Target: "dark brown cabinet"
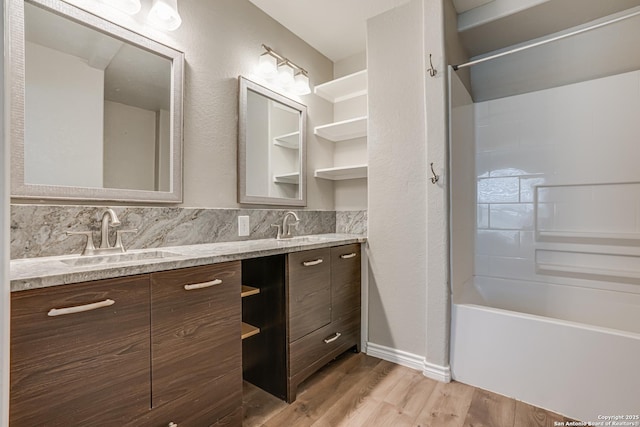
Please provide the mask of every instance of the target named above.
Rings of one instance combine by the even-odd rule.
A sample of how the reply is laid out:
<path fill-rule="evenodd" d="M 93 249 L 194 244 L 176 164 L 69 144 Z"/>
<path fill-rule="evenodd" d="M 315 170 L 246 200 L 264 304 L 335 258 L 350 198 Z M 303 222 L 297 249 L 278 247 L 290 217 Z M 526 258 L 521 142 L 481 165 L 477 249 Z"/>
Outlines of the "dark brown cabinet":
<path fill-rule="evenodd" d="M 331 319 L 331 279 L 330 248 L 320 249 L 288 254 L 288 277 L 287 296 L 289 311 L 289 331 L 288 336 L 289 342 L 293 342 L 306 335 L 330 323 Z"/>
<path fill-rule="evenodd" d="M 150 274 L 12 293 L 10 426 L 159 426 L 199 427 L 213 425 L 224 416 L 230 426 L 241 426 L 242 385 L 240 328 L 241 318 L 240 285 L 240 261 Z"/>
<path fill-rule="evenodd" d="M 127 425 L 132 419 L 148 411 L 150 402 L 150 355 L 149 276 L 129 277 L 11 293 L 11 358 L 10 423 L 11 427 L 54 426 L 102 426 Z"/>
<path fill-rule="evenodd" d="M 287 286 L 289 343 L 288 350 L 287 402 L 293 402 L 296 398 L 297 388 L 299 384 L 331 360 L 350 348 L 358 349 L 360 344 L 360 319 L 361 255 L 359 244 L 342 246 L 288 254 L 288 279 Z"/>
<path fill-rule="evenodd" d="M 241 318 L 241 270 L 239 261 L 151 274 L 151 400 L 154 425 L 165 426 L 172 422 L 180 426 L 208 426 L 218 421 L 220 417 L 231 413 L 242 405 L 242 383 L 240 330 Z"/>

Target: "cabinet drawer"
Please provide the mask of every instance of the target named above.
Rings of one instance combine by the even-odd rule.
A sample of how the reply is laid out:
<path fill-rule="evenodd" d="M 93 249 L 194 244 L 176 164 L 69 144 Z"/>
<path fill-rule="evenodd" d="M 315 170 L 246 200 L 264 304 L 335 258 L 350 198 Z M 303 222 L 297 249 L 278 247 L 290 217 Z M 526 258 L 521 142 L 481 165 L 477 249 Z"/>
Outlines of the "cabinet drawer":
<path fill-rule="evenodd" d="M 149 354 L 149 276 L 128 277 L 11 293 L 11 369 L 10 418 L 11 426 L 98 426 L 125 425 L 138 414 L 148 412 L 150 407 Z"/>
<path fill-rule="evenodd" d="M 331 248 L 331 272 L 332 294 L 332 320 L 334 321 L 346 318 L 354 318 L 359 319 L 360 315 L 361 297 L 361 253 L 360 244 L 347 245 Z"/>
<path fill-rule="evenodd" d="M 239 261 L 151 274 L 151 326 L 152 348 L 152 406 L 156 408 L 172 402 L 179 412 L 198 413 L 203 408 L 211 408 L 213 414 L 217 403 L 229 395 L 240 396 L 231 391 L 241 390 L 241 374 L 234 376 L 235 385 L 228 383 L 226 388 L 209 386 L 229 372 L 241 372 L 241 270 Z M 241 406 L 241 396 L 236 404 Z"/>
<path fill-rule="evenodd" d="M 347 349 L 359 343 L 360 326 L 359 319 L 354 319 L 337 322 L 333 322 L 310 334 L 290 344 L 290 370 L 289 377 L 301 376 L 306 377 L 305 373 L 313 373 L 321 366 Z"/>
<path fill-rule="evenodd" d="M 330 323 L 331 319 L 331 277 L 330 248 L 293 253 L 288 255 L 288 280 L 287 289 L 289 313 L 289 342 L 292 342 Z"/>

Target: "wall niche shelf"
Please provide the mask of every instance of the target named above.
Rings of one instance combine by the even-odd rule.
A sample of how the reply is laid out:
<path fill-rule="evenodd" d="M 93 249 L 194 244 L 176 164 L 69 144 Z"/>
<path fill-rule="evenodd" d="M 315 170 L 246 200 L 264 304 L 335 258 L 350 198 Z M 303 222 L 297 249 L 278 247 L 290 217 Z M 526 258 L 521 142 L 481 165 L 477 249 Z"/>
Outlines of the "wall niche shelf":
<path fill-rule="evenodd" d="M 365 116 L 319 126 L 315 127 L 314 134 L 331 141 L 343 141 L 367 136 L 367 117 Z"/>
<path fill-rule="evenodd" d="M 354 179 L 367 178 L 367 165 L 353 165 L 355 166 L 338 167 L 319 169 L 315 170 L 314 177 L 319 178 L 336 181 L 343 180 Z"/>
<path fill-rule="evenodd" d="M 299 149 L 300 132 L 299 131 L 275 137 L 273 140 L 274 145 L 290 149 Z"/>
<path fill-rule="evenodd" d="M 300 174 L 296 172 L 297 173 L 292 173 L 279 175 L 275 175 L 274 178 L 274 183 L 281 184 L 291 184 L 298 185 L 299 183 Z"/>
<path fill-rule="evenodd" d="M 367 70 L 363 70 L 316 86 L 314 90 L 315 94 L 333 103 L 339 102 L 367 94 Z"/>

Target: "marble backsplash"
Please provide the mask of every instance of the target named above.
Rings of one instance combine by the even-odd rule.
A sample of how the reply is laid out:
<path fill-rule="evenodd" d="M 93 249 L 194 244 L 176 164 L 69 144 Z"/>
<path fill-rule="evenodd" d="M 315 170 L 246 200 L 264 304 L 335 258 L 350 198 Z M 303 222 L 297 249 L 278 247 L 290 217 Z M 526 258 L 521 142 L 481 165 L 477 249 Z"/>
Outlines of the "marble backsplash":
<path fill-rule="evenodd" d="M 275 237 L 276 231 L 271 225 L 280 222 L 287 209 L 217 209 L 166 207 L 113 207 L 121 222 L 120 229 L 138 229 L 137 233 L 123 235 L 124 246 L 129 249 L 138 249 L 269 238 Z M 65 231 L 80 231 L 93 230 L 94 241 L 98 246 L 100 239 L 100 220 L 105 207 L 70 205 L 32 205 L 12 204 L 11 209 L 11 259 L 18 259 L 81 253 L 85 239 L 80 236 L 67 236 Z M 350 212 L 294 210 L 300 218 L 300 223 L 295 231 L 297 235 L 317 234 L 338 232 L 343 233 L 366 234 L 366 211 Z M 238 215 L 248 215 L 250 219 L 250 237 L 238 237 Z"/>
<path fill-rule="evenodd" d="M 336 211 L 336 233 L 341 233 L 365 235 L 367 234 L 367 210 L 362 210 L 360 211 Z"/>

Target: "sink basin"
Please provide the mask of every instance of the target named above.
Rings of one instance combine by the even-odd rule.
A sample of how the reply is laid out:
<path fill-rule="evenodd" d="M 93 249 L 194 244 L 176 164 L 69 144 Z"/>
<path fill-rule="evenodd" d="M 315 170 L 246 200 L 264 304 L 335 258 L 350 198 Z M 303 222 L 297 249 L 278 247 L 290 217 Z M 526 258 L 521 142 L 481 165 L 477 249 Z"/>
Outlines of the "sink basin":
<path fill-rule="evenodd" d="M 136 252 L 87 256 L 81 256 L 73 258 L 61 260 L 62 263 L 72 266 L 83 266 L 92 265 L 111 264 L 160 259 L 181 256 L 174 253 L 163 251 L 151 251 L 149 252 Z"/>

